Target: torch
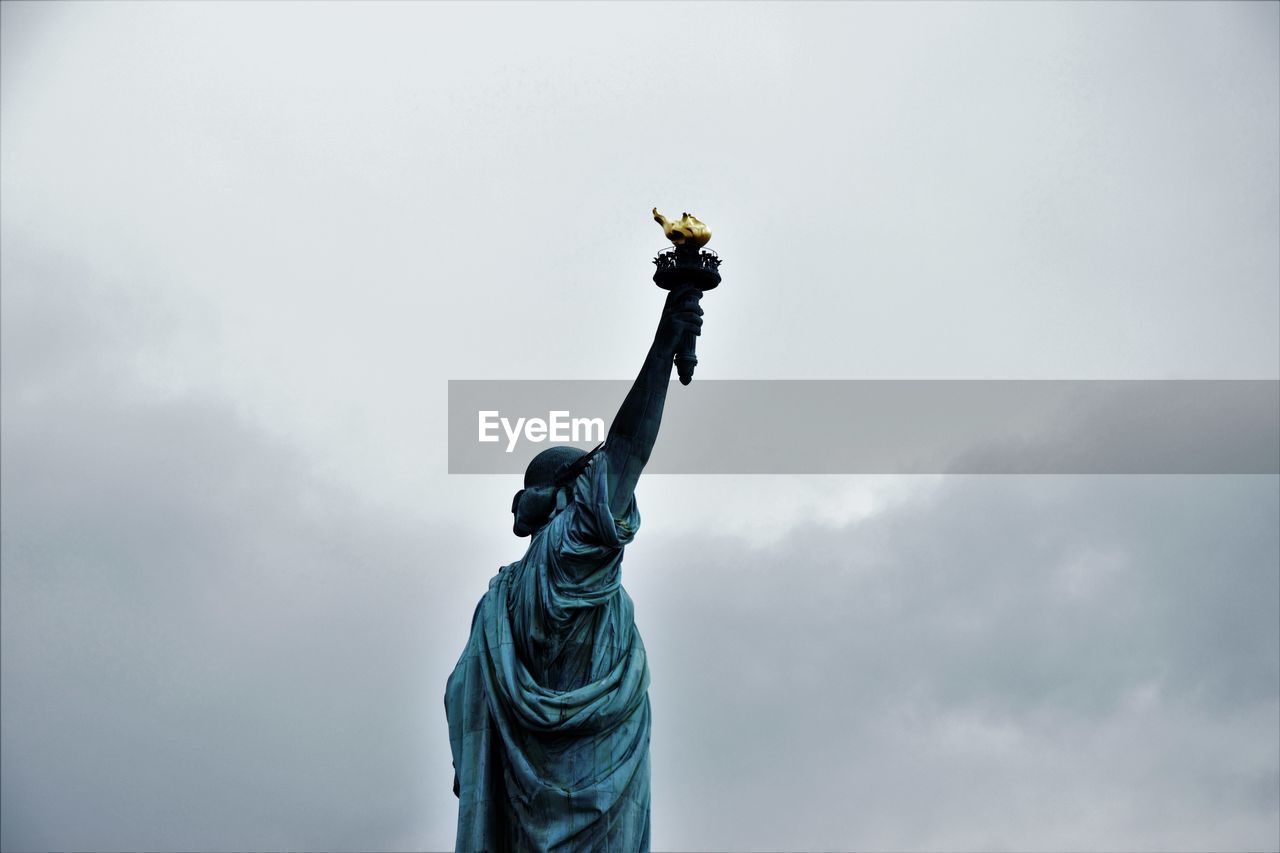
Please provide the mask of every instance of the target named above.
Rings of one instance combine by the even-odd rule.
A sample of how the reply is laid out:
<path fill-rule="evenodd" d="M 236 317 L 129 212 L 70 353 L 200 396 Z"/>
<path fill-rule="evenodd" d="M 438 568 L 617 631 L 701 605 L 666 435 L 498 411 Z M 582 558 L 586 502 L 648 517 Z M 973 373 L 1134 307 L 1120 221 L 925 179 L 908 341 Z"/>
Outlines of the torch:
<path fill-rule="evenodd" d="M 704 248 L 711 236 L 711 231 L 705 224 L 687 212 L 678 220 L 669 220 L 654 208 L 653 217 L 663 228 L 666 235 L 673 245 L 659 253 L 653 260 L 656 270 L 653 279 L 658 287 L 670 291 L 690 287 L 698 292 L 692 304 L 699 304 L 703 292 L 717 287 L 722 279 L 718 271 L 721 261 L 716 252 Z M 697 362 L 696 349 L 697 334 L 688 331 L 683 337 L 674 358 L 681 385 L 690 385 Z"/>

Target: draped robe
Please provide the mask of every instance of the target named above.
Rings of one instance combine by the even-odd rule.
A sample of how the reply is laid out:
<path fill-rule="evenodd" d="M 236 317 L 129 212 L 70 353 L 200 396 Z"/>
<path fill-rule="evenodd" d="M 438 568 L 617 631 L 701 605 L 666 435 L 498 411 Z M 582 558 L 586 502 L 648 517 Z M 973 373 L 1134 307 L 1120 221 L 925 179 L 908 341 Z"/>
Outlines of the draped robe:
<path fill-rule="evenodd" d="M 445 698 L 459 807 L 456 850 L 648 851 L 650 818 L 648 669 L 644 647 L 634 623 L 632 602 L 619 580 L 624 546 L 632 540 L 640 521 L 634 499 L 618 519 L 609 508 L 607 457 L 600 453 L 575 482 L 569 504 L 534 534 L 524 558 L 500 569 L 476 609 L 467 645 L 448 682 Z"/>

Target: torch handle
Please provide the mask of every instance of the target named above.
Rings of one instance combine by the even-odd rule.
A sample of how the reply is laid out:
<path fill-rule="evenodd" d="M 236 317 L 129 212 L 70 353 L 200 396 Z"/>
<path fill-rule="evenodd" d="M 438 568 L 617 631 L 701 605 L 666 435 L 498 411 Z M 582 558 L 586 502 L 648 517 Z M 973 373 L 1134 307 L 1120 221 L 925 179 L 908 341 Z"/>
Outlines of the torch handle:
<path fill-rule="evenodd" d="M 674 251 L 660 253 L 653 261 L 657 268 L 653 278 L 655 285 L 674 294 L 679 293 L 682 304 L 678 309 L 683 310 L 698 306 L 704 292 L 719 286 L 721 279 L 718 270 L 721 261 L 715 253 L 688 246 L 677 246 Z M 681 334 L 673 359 L 681 384 L 686 386 L 691 383 L 697 362 L 696 351 L 697 329 Z"/>
<path fill-rule="evenodd" d="M 696 354 L 697 333 L 693 331 L 688 331 L 683 334 L 674 359 L 680 383 L 685 386 L 691 383 L 694 371 L 698 361 Z M 691 300 L 691 304 L 695 306 L 700 302 L 702 291 L 696 291 L 697 295 Z"/>

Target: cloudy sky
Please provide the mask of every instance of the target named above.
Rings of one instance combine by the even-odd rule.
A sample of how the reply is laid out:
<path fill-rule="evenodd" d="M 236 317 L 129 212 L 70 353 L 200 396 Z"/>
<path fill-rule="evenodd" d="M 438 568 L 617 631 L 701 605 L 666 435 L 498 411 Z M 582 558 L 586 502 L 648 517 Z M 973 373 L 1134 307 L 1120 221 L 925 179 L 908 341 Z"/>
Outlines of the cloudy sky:
<path fill-rule="evenodd" d="M 2 522 L 0 845 L 6 850 L 430 850 L 451 848 L 456 811 L 442 694 L 488 576 L 521 554 L 507 515 L 514 478 L 446 474 L 446 380 L 626 378 L 638 367 L 661 304 L 648 259 L 664 242 L 648 208 L 692 211 L 712 225 L 726 283 L 707 298 L 699 378 L 1034 379 L 1280 379 L 1280 5 L 1269 3 L 856 4 L 4 3 L 0 10 L 0 395 Z M 661 477 L 641 481 L 642 531 L 627 555 L 627 579 L 653 668 L 654 849 L 1108 850 L 1276 849 L 1280 837 L 1280 477 Z"/>

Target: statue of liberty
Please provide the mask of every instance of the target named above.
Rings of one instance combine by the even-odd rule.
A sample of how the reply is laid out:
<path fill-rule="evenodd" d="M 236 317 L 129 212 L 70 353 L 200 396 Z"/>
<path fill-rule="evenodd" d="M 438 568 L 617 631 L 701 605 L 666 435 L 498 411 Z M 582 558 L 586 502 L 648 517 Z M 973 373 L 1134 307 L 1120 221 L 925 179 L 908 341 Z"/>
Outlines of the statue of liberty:
<path fill-rule="evenodd" d="M 688 215 L 674 224 L 659 218 L 682 258 L 667 262 L 669 290 L 651 347 L 602 444 L 590 453 L 566 446 L 544 450 L 531 461 L 513 501 L 514 533 L 531 539 L 523 558 L 500 569 L 476 608 L 467 645 L 447 684 L 445 700 L 459 805 L 457 851 L 647 851 L 650 845 L 649 674 L 644 646 L 634 623 L 633 603 L 621 584 L 622 555 L 640 525 L 633 491 L 657 438 L 674 360 L 692 357 L 692 345 L 702 324 L 699 300 L 706 278 L 670 276 L 672 266 L 717 266 L 718 258 L 699 251 L 710 232 Z M 691 220 L 702 232 L 687 236 L 677 229 Z"/>

